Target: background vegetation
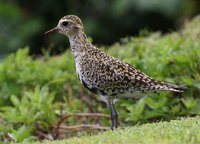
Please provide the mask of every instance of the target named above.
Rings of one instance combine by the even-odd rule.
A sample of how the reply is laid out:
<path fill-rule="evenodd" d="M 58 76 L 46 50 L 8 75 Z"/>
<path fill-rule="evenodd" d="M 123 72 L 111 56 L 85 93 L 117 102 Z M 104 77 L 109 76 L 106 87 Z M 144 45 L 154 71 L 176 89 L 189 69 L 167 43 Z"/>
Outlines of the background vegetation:
<path fill-rule="evenodd" d="M 30 54 L 40 54 L 43 47 L 50 49 L 51 54 L 63 52 L 68 44 L 63 36 L 53 36 L 49 38 L 44 38 L 43 33 L 47 30 L 55 26 L 60 18 L 68 14 L 75 14 L 81 17 L 84 23 L 86 34 L 93 38 L 93 43 L 100 45 L 111 44 L 126 36 L 138 35 L 139 30 L 146 28 L 152 31 L 160 31 L 164 33 L 178 29 L 182 26 L 184 20 L 189 19 L 200 12 L 200 0 L 169 0 L 165 1 L 155 0 L 103 0 L 99 1 L 87 0 L 60 0 L 59 2 L 54 0 L 43 1 L 39 0 L 31 0 L 27 1 L 23 0 L 1 0 L 0 3 L 0 55 L 2 56 L 16 50 L 21 47 L 30 46 Z M 57 43 L 55 46 L 53 42 Z"/>
<path fill-rule="evenodd" d="M 29 48 L 21 48 L 15 53 L 10 54 L 0 62 L 0 141 L 4 141 L 25 142 L 34 140 L 64 138 L 76 135 L 77 136 L 83 135 L 82 130 L 92 131 L 93 135 L 98 130 L 107 130 L 109 125 L 108 116 L 103 113 L 109 113 L 104 103 L 100 101 L 98 97 L 90 93 L 81 86 L 76 78 L 75 71 L 73 67 L 74 63 L 70 49 L 61 55 L 50 57 L 48 51 L 43 50 L 43 56 L 38 58 L 29 56 Z M 185 27 L 180 32 L 175 32 L 161 36 L 160 32 L 150 33 L 145 30 L 140 32 L 139 37 L 133 37 L 125 38 L 108 47 L 100 47 L 103 51 L 130 63 L 151 76 L 160 80 L 166 81 L 178 84 L 184 84 L 188 86 L 189 90 L 182 94 L 163 92 L 159 94 L 150 94 L 136 102 L 132 100 L 119 100 L 117 104 L 117 108 L 119 112 L 120 127 L 130 126 L 138 123 L 153 122 L 160 120 L 167 120 L 174 119 L 178 116 L 192 116 L 200 114 L 200 38 L 200 17 L 198 16 L 190 23 L 186 23 Z"/>

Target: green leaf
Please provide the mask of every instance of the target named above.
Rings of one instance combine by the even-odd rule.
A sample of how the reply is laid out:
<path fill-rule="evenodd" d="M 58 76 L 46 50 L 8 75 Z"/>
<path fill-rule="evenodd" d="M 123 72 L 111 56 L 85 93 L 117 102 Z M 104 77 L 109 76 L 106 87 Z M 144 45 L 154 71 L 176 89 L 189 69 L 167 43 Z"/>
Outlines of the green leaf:
<path fill-rule="evenodd" d="M 12 103 L 15 107 L 19 107 L 20 103 L 19 98 L 18 100 L 17 96 L 13 95 L 10 97 Z"/>
<path fill-rule="evenodd" d="M 16 141 L 14 142 L 21 142 L 28 138 L 31 134 L 32 130 L 32 126 L 26 126 L 24 125 L 22 126 L 18 129 L 17 130 L 13 130 L 13 132 L 8 135 L 14 140 Z"/>

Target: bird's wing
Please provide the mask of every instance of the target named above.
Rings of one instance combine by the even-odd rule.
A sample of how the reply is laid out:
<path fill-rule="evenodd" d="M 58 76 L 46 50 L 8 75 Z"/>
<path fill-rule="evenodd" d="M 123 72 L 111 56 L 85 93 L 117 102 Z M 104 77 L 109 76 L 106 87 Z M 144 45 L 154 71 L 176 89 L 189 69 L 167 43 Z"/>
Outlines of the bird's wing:
<path fill-rule="evenodd" d="M 93 52 L 93 56 L 86 60 L 86 63 L 89 63 L 88 72 L 92 75 L 88 77 L 88 83 L 89 87 L 99 91 L 104 95 L 130 95 L 130 97 L 136 93 L 145 92 L 151 90 L 168 90 L 180 92 L 182 91 L 182 87 L 167 83 L 156 80 L 148 76 L 137 69 L 135 68 L 131 65 L 118 59 L 105 54 L 105 53 L 97 51 L 95 55 Z"/>
<path fill-rule="evenodd" d="M 119 81 L 116 83 L 114 84 L 121 84 L 127 87 L 130 91 L 128 91 L 128 93 L 137 92 L 144 92 L 148 90 L 167 90 L 171 91 L 182 92 L 188 88 L 184 86 L 175 85 L 170 83 L 169 83 L 156 80 L 148 76 L 142 72 L 135 68 L 131 65 L 125 62 L 119 60 L 115 58 L 110 59 L 111 62 L 110 69 L 115 72 L 116 76 L 119 76 Z"/>
<path fill-rule="evenodd" d="M 101 89 L 113 95 L 122 93 L 120 94 L 127 94 L 127 95 L 140 92 L 144 92 L 150 88 L 149 83 L 152 79 L 145 74 L 141 72 L 129 64 L 125 62 L 119 60 L 113 57 L 106 55 L 107 56 L 101 59 L 93 59 L 94 61 L 98 61 L 99 67 L 100 71 L 101 69 L 101 74 L 103 74 L 102 78 L 101 76 L 102 81 L 106 81 L 101 83 L 100 84 L 100 89 Z"/>

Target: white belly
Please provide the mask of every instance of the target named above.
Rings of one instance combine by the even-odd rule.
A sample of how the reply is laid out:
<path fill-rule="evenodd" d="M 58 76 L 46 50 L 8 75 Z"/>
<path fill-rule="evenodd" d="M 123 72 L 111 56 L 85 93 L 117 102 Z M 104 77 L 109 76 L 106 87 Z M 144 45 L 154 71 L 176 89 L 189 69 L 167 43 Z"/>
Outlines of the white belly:
<path fill-rule="evenodd" d="M 75 65 L 76 73 L 81 83 L 82 83 L 82 79 L 83 79 L 81 72 L 81 68 L 79 64 L 80 63 L 75 63 Z"/>

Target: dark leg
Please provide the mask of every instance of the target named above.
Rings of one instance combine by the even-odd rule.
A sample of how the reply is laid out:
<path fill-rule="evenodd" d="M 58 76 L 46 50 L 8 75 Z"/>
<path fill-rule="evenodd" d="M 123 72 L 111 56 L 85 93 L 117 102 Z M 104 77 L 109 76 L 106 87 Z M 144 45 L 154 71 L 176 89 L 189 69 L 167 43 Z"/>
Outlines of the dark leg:
<path fill-rule="evenodd" d="M 118 114 L 115 107 L 113 100 L 108 100 L 107 105 L 108 103 L 108 107 L 110 111 L 111 117 L 111 128 L 113 131 L 113 129 L 118 127 Z"/>

